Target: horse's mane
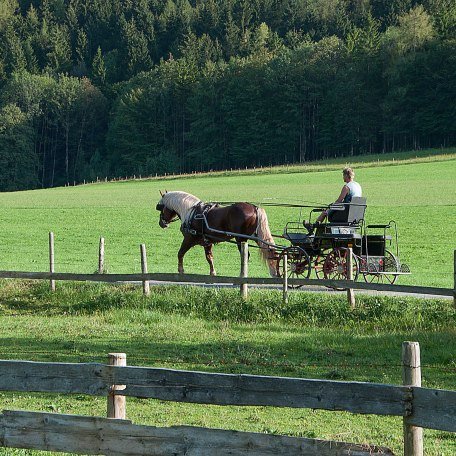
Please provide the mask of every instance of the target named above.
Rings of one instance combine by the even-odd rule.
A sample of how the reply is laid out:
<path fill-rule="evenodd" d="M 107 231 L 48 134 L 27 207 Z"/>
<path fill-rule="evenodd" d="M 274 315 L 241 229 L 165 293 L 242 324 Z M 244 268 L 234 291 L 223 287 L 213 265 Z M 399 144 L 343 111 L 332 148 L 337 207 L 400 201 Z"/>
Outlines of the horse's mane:
<path fill-rule="evenodd" d="M 182 221 L 184 221 L 190 209 L 201 200 L 195 196 L 185 192 L 181 191 L 172 191 L 164 194 L 161 201 L 167 208 L 174 210 L 178 214 Z"/>

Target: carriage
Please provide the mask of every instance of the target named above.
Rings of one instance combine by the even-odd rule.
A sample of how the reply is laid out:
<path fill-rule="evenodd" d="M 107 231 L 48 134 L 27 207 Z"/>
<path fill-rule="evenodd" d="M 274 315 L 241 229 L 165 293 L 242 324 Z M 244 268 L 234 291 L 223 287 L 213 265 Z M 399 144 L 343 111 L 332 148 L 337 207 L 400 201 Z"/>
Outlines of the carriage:
<path fill-rule="evenodd" d="M 307 279 L 314 273 L 316 278 L 332 280 L 356 280 L 362 276 L 366 282 L 383 282 L 393 284 L 400 275 L 411 274 L 408 266 L 400 262 L 397 225 L 393 219 L 386 224 L 367 225 L 364 218 L 366 207 L 366 198 L 354 197 L 350 203 L 331 204 L 327 223 L 319 223 L 314 233 L 310 234 L 304 226 L 302 218 L 302 210 L 310 206 L 279 203 L 265 203 L 258 205 L 250 203 L 205 203 L 193 195 L 179 191 L 161 193 L 162 198 L 155 208 L 160 211 L 159 224 L 164 229 L 172 222 L 181 219 L 181 231 L 184 237 L 178 253 L 178 273 L 184 273 L 183 257 L 190 248 L 198 244 L 204 247 L 211 275 L 215 275 L 212 251 L 213 244 L 221 242 L 235 242 L 241 251 L 241 242 L 251 240 L 257 244 L 272 276 L 284 276 L 286 270 L 288 278 Z M 287 222 L 282 235 L 273 235 L 269 228 L 265 211 L 261 206 L 288 206 L 300 208 L 299 220 Z M 311 207 L 310 222 L 315 212 L 319 213 L 327 207 Z M 287 241 L 287 245 L 275 241 L 279 239 Z"/>
<path fill-rule="evenodd" d="M 327 223 L 322 223 L 317 225 L 314 233 L 310 234 L 304 226 L 301 212 L 298 220 L 288 222 L 281 237 L 289 241 L 291 245 L 282 249 L 277 263 L 278 275 L 282 277 L 286 269 L 289 278 L 309 278 L 313 272 L 316 278 L 334 280 L 348 280 L 351 276 L 354 281 L 361 277 L 367 282 L 394 283 L 400 275 L 410 274 L 409 266 L 400 262 L 397 224 L 393 219 L 385 224 L 366 224 L 364 218 L 366 207 L 366 198 L 354 197 L 350 203 L 336 203 L 330 206 L 331 211 Z M 323 208 L 311 208 L 309 221 L 315 212 L 320 213 Z M 348 259 L 351 250 L 353 254 L 350 263 Z M 349 268 L 351 263 L 351 275 Z"/>

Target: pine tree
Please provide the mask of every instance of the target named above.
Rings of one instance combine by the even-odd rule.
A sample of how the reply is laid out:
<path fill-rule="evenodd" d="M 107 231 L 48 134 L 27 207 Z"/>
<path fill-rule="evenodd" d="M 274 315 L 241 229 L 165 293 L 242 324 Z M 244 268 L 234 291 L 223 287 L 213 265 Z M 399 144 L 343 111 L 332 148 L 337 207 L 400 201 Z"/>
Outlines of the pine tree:
<path fill-rule="evenodd" d="M 98 47 L 97 52 L 93 60 L 92 65 L 92 76 L 95 83 L 100 86 L 104 85 L 106 78 L 106 69 L 102 53 L 100 47 Z"/>

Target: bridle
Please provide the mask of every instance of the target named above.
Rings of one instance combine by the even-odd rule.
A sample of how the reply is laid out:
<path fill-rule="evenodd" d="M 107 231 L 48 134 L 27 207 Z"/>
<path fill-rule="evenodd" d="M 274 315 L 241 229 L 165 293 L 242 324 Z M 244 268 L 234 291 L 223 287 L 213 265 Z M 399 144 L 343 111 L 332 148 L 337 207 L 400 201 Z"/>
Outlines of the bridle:
<path fill-rule="evenodd" d="M 167 226 L 171 223 L 175 222 L 175 221 L 179 220 L 179 217 L 177 213 L 173 219 L 169 220 L 165 220 L 165 219 L 163 216 L 163 208 L 164 210 L 166 206 L 163 204 L 157 204 L 156 209 L 160 211 L 159 221 L 165 226 Z"/>

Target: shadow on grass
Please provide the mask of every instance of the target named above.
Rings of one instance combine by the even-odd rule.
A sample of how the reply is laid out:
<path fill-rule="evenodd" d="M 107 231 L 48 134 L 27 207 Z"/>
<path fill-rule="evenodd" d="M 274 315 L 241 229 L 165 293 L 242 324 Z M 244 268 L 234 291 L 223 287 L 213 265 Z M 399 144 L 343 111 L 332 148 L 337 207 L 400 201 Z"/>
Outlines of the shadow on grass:
<path fill-rule="evenodd" d="M 405 339 L 421 341 L 422 345 L 423 378 L 432 386 L 444 385 L 448 388 L 454 388 L 456 342 L 453 332 L 400 334 L 375 334 L 359 336 L 331 331 L 304 331 L 299 335 L 295 334 L 267 341 L 266 332 L 256 336 L 255 340 L 250 340 L 246 337 L 233 340 L 223 340 L 218 336 L 206 336 L 211 340 L 188 342 L 181 332 L 174 342 L 154 337 L 154 327 L 147 334 L 139 335 L 133 330 L 121 337 L 109 332 L 95 339 L 77 335 L 79 329 L 75 326 L 72 335 L 60 334 L 8 337 L 0 338 L 0 348 L 3 358 L 39 361 L 70 362 L 105 362 L 108 352 L 126 352 L 128 365 L 139 365 L 231 373 L 240 373 L 365 381 L 387 383 L 401 383 L 401 344 Z"/>

